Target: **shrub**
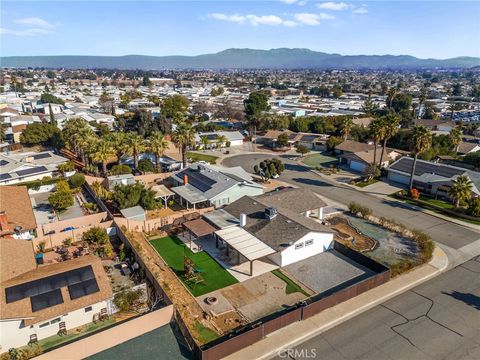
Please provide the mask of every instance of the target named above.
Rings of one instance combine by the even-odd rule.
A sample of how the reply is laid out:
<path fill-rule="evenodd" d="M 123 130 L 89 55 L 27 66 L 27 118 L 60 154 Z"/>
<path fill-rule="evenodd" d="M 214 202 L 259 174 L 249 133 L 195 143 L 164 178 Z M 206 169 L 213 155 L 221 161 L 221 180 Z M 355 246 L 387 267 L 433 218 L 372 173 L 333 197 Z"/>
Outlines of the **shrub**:
<path fill-rule="evenodd" d="M 72 187 L 77 188 L 83 186 L 86 180 L 84 174 L 80 173 L 76 173 L 70 177 L 69 180 L 70 183 Z"/>
<path fill-rule="evenodd" d="M 477 198 L 472 198 L 469 203 L 469 206 L 467 210 L 467 213 L 472 216 L 480 216 L 480 198 L 476 197 Z"/>
<path fill-rule="evenodd" d="M 132 169 L 127 165 L 114 165 L 110 171 L 112 175 L 119 175 L 130 174 L 132 173 Z"/>
<path fill-rule="evenodd" d="M 70 190 L 70 188 L 67 181 L 65 180 L 61 180 L 57 182 L 56 187 L 56 191 L 59 192 L 69 192 Z"/>
<path fill-rule="evenodd" d="M 348 207 L 350 212 L 354 215 L 360 214 L 362 216 L 360 217 L 366 218 L 372 214 L 372 212 L 370 208 L 364 206 L 354 202 L 351 202 Z"/>
<path fill-rule="evenodd" d="M 409 270 L 413 268 L 416 264 L 414 261 L 405 259 L 399 262 L 395 263 L 390 266 L 391 274 L 392 277 L 394 277 Z"/>
<path fill-rule="evenodd" d="M 422 260 L 424 262 L 429 261 L 432 257 L 435 246 L 430 236 L 423 232 L 423 231 L 417 229 L 413 229 L 415 230 L 412 230 L 413 239 L 418 245 L 420 249 Z"/>
<path fill-rule="evenodd" d="M 410 191 L 410 197 L 416 200 L 418 200 L 420 197 L 420 193 L 417 189 L 413 188 Z"/>
<path fill-rule="evenodd" d="M 71 245 L 73 241 L 71 237 L 67 237 L 69 238 L 66 238 L 63 242 L 64 245 L 68 247 L 69 246 Z"/>
<path fill-rule="evenodd" d="M 142 305 L 141 300 L 143 294 L 143 290 L 137 289 L 139 290 L 124 290 L 118 293 L 114 296 L 113 302 L 118 309 L 123 312 L 135 311 Z"/>
<path fill-rule="evenodd" d="M 82 236 L 82 240 L 88 244 L 93 246 L 95 254 L 101 257 L 108 257 L 112 255 L 113 251 L 108 234 L 107 234 L 106 230 L 100 227 L 93 227 L 85 232 Z"/>
<path fill-rule="evenodd" d="M 154 164 L 148 159 L 143 159 L 138 162 L 138 170 L 144 172 L 154 172 L 155 168 Z"/>
<path fill-rule="evenodd" d="M 74 204 L 74 200 L 72 195 L 70 191 L 57 191 L 49 196 L 48 200 L 51 206 L 55 209 L 60 211 L 66 209 Z"/>
<path fill-rule="evenodd" d="M 84 203 L 83 205 L 87 210 L 96 211 L 98 208 L 97 204 L 95 203 Z"/>

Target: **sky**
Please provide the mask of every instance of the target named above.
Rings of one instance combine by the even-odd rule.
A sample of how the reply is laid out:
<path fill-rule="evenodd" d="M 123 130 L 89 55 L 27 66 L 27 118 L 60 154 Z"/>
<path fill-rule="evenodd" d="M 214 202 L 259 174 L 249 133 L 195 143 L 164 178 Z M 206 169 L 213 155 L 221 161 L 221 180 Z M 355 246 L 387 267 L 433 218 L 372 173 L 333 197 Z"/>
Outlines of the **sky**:
<path fill-rule="evenodd" d="M 424 58 L 447 58 L 459 56 L 480 56 L 480 1 L 386 1 L 345 1 L 280 0 L 258 1 L 249 0 L 179 1 L 42 1 L 2 0 L 0 11 L 0 52 L 2 56 L 26 55 L 124 55 L 131 54 L 154 55 L 194 55 L 217 52 L 229 48 L 243 48 L 266 49 L 283 47 L 294 48 L 307 48 L 312 50 L 346 55 L 369 54 L 406 54 Z"/>

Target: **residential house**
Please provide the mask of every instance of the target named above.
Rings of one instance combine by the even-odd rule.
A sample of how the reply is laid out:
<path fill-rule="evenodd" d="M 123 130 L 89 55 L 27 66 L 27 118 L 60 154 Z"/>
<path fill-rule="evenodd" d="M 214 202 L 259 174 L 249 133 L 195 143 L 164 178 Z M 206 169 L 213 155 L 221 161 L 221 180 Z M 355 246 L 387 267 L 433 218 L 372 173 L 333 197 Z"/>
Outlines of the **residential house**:
<path fill-rule="evenodd" d="M 235 201 L 243 196 L 248 195 L 253 196 L 263 194 L 263 187 L 253 181 L 251 176 L 241 167 L 226 168 L 203 164 L 195 163 L 171 176 L 176 186 L 170 189 L 179 197 L 181 204 L 187 207 L 201 205 L 212 205 L 216 207 L 220 207 Z"/>
<path fill-rule="evenodd" d="M 33 238 L 37 225 L 26 186 L 0 186 L 0 237 L 8 237 L 8 238 L 28 240 Z M 2 262 L 2 266 L 8 266 L 6 263 Z"/>
<path fill-rule="evenodd" d="M 297 133 L 289 130 L 282 131 L 276 130 L 270 130 L 262 137 L 261 141 L 267 146 L 273 148 L 277 147 L 276 143 L 278 138 L 282 134 L 287 134 L 289 146 L 303 145 L 312 150 L 321 151 L 326 150 L 326 143 L 330 135 L 311 133 L 305 133 L 301 132 Z"/>
<path fill-rule="evenodd" d="M 464 155 L 480 151 L 480 144 L 471 142 L 463 142 L 459 144 L 457 153 L 460 155 Z"/>
<path fill-rule="evenodd" d="M 287 189 L 276 192 L 272 192 L 257 196 L 245 196 L 232 203 L 224 208 L 225 212 L 239 220 L 237 225 L 229 226 L 215 232 L 216 236 L 235 249 L 248 260 L 252 261 L 265 256 L 280 266 L 285 266 L 328 250 L 332 248 L 334 232 L 319 221 L 323 216 L 323 210 L 326 206 L 325 202 L 315 194 L 305 189 Z"/>
<path fill-rule="evenodd" d="M 457 126 L 456 123 L 450 120 L 442 120 L 422 119 L 419 119 L 415 120 L 415 125 L 418 126 L 423 126 L 430 130 L 435 131 L 442 133 L 449 133 L 451 129 L 455 128 Z"/>
<path fill-rule="evenodd" d="M 230 146 L 238 146 L 243 144 L 244 136 L 238 131 L 218 131 L 216 132 L 204 132 L 195 134 L 195 146 L 199 147 L 199 148 L 203 149 L 202 137 L 206 137 L 209 142 L 208 148 L 213 148 L 217 146 L 225 147 L 228 142 Z M 217 143 L 220 136 L 224 136 L 226 138 L 226 142 L 222 144 Z"/>
<path fill-rule="evenodd" d="M 422 160 L 417 160 L 415 171 L 413 178 L 413 186 L 418 189 L 436 196 L 448 197 L 448 193 L 453 181 L 460 176 L 465 176 L 469 178 L 472 183 L 472 193 L 477 196 L 480 195 L 480 173 L 463 168 L 440 163 Z M 414 159 L 409 157 L 403 157 L 390 165 L 388 169 L 388 179 L 392 181 L 406 185 L 409 184 L 413 166 Z"/>
<path fill-rule="evenodd" d="M 0 155 L 0 185 L 12 184 L 37 180 L 47 177 L 53 177 L 58 171 L 58 165 L 68 162 L 68 159 L 55 154 L 51 151 L 45 151 L 38 153 L 34 152 L 20 153 L 11 153 L 7 155 Z"/>

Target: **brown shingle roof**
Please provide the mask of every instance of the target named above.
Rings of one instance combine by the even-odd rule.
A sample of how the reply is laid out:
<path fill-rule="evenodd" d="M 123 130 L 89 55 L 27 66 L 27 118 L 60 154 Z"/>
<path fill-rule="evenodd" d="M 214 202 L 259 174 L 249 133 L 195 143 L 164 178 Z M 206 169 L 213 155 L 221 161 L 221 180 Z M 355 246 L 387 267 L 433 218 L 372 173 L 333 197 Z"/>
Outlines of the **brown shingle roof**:
<path fill-rule="evenodd" d="M 25 319 L 25 326 L 27 326 L 62 315 L 67 313 L 108 299 L 112 297 L 112 291 L 109 279 L 103 268 L 101 260 L 97 257 L 93 255 L 87 255 L 74 259 L 38 268 L 18 276 L 2 283 L 1 288 L 2 294 L 0 302 L 0 319 Z M 34 312 L 31 307 L 30 298 L 27 298 L 6 304 L 5 288 L 57 274 L 85 266 L 90 265 L 94 273 L 100 291 L 71 300 L 67 287 L 61 288 L 63 303 Z"/>
<path fill-rule="evenodd" d="M 15 239 L 9 235 L 4 237 L 0 237 L 0 282 L 4 282 L 21 274 L 36 269 L 36 263 L 34 257 L 34 252 L 32 242 L 27 240 Z"/>
<path fill-rule="evenodd" d="M 37 226 L 31 203 L 26 186 L 0 186 L 0 212 L 4 212 L 7 216 L 8 220 L 8 224 L 10 231 L 1 231 L 0 236 L 12 233 L 17 226 L 21 226 L 23 230 L 34 230 Z"/>
<path fill-rule="evenodd" d="M 368 144 L 355 141 L 351 140 L 345 140 L 345 141 L 335 147 L 336 150 L 344 151 L 345 152 L 349 152 L 353 153 L 361 151 L 373 150 L 374 149 L 374 145 L 372 144 Z"/>

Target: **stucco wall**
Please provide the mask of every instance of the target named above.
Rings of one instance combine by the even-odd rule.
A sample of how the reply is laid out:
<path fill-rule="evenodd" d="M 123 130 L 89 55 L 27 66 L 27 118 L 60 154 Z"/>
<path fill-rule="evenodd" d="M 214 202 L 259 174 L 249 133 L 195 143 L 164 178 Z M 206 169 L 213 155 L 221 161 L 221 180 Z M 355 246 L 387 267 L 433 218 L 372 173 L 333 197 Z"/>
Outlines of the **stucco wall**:
<path fill-rule="evenodd" d="M 291 246 L 281 252 L 281 257 L 280 255 L 281 262 L 279 265 L 283 267 L 290 264 L 318 254 L 324 252 L 324 251 L 333 247 L 333 234 L 312 232 L 298 240 Z M 295 250 L 295 245 L 303 243 L 303 247 Z M 310 245 L 306 245 L 306 241 L 313 240 L 313 243 Z"/>

